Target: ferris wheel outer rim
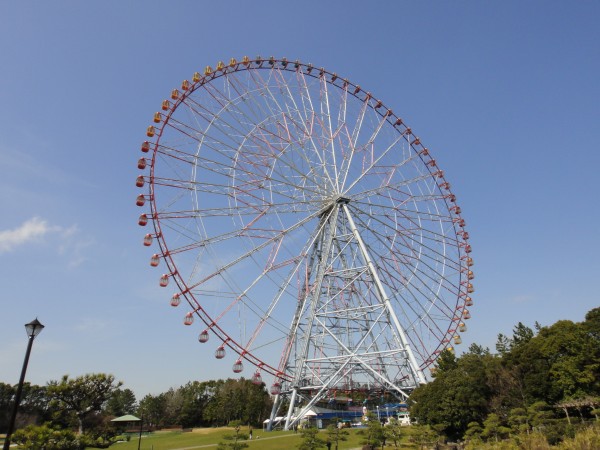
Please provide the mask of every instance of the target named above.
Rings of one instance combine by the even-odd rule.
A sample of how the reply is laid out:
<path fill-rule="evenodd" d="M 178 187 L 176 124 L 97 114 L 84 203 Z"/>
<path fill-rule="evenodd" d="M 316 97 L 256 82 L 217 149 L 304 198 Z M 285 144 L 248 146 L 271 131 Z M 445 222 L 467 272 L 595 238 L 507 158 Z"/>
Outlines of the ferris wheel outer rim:
<path fill-rule="evenodd" d="M 151 206 L 151 215 L 155 236 L 168 269 L 167 277 L 172 278 L 194 313 L 221 342 L 251 364 L 281 380 L 289 379 L 289 376 L 247 351 L 216 323 L 195 298 L 183 279 L 170 253 L 162 232 L 156 204 L 154 178 L 155 161 L 161 137 L 172 115 L 184 100 L 197 89 L 214 80 L 233 72 L 256 69 L 272 69 L 279 63 L 278 69 L 291 72 L 298 71 L 314 78 L 324 78 L 327 83 L 339 89 L 353 87 L 346 92 L 361 101 L 376 100 L 376 106 L 368 106 L 396 129 L 402 127 L 401 135 L 419 158 L 431 176 L 436 176 L 437 190 L 441 193 L 446 209 L 451 212 L 453 233 L 456 239 L 459 256 L 460 275 L 459 288 L 456 304 L 456 312 L 437 348 L 431 351 L 428 358 L 424 358 L 420 368 L 424 369 L 434 363 L 440 353 L 447 345 L 458 330 L 458 322 L 462 321 L 466 306 L 459 304 L 461 300 L 465 301 L 469 294 L 468 290 L 471 285 L 466 273 L 473 273 L 463 262 L 469 258 L 470 248 L 463 218 L 444 174 L 440 169 L 433 171 L 437 166 L 429 151 L 407 125 L 379 100 L 356 84 L 329 71 L 296 61 L 292 62 L 285 59 L 263 59 L 258 57 L 244 62 L 240 62 L 227 66 L 220 63 L 216 70 L 204 75 L 184 89 L 165 114 L 161 113 L 160 126 L 154 134 L 150 147 L 152 154 L 150 162 L 149 202 Z M 336 80 L 342 80 L 342 85 L 336 84 Z M 271 67 L 262 67 L 266 63 Z M 288 68 L 291 64 L 295 69 Z M 453 205 L 449 205 L 451 198 Z M 410 139 L 411 134 L 415 139 Z M 456 322 L 455 328 L 451 327 Z M 358 96 L 363 93 L 363 97 Z"/>

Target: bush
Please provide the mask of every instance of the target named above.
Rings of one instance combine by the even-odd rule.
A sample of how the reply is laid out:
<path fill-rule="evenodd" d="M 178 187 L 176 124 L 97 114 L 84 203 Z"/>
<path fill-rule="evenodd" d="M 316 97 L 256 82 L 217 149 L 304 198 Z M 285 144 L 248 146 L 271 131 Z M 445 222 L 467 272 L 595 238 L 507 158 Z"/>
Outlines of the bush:
<path fill-rule="evenodd" d="M 53 428 L 46 424 L 39 426 L 30 425 L 23 429 L 16 431 L 13 435 L 11 441 L 24 447 L 30 450 L 84 450 L 86 443 L 81 440 L 75 433 L 69 430 Z"/>
<path fill-rule="evenodd" d="M 600 448 L 600 426 L 595 425 L 588 428 L 577 433 L 574 438 L 565 440 L 559 447 L 562 450 L 596 450 Z"/>

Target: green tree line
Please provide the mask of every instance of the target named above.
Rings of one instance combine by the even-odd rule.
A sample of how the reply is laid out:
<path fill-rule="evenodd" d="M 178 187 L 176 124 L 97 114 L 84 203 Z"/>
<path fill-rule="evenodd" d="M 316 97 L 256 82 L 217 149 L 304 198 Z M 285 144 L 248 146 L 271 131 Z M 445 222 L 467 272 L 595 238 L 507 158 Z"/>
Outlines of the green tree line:
<path fill-rule="evenodd" d="M 586 422 L 598 420 L 600 401 L 600 307 L 587 312 L 584 322 L 577 323 L 563 319 L 550 326 L 543 327 L 536 323 L 533 330 L 520 322 L 514 327 L 512 336 L 498 335 L 495 354 L 478 345 L 472 345 L 466 353 L 457 358 L 449 351 L 443 352 L 438 359 L 433 381 L 416 389 L 409 399 L 411 416 L 420 423 L 429 425 L 439 433 L 454 441 L 471 441 L 476 447 L 484 443 L 530 436 L 534 433 L 552 445 L 573 434 Z"/>
<path fill-rule="evenodd" d="M 41 441 L 40 448 L 52 448 L 52 440 L 73 442 L 72 448 L 83 448 L 87 446 L 108 447 L 114 440 L 117 430 L 110 420 L 129 413 L 142 417 L 145 428 L 178 427 L 185 428 L 226 425 L 234 421 L 259 427 L 270 412 L 272 402 L 264 384 L 257 385 L 243 378 L 200 382 L 194 381 L 157 395 L 147 395 L 138 402 L 134 393 L 115 380 L 114 376 L 100 373 L 71 378 L 66 375 L 59 380 L 51 380 L 44 386 L 25 384 L 17 418 L 16 432 L 12 441 L 28 448 L 36 448 Z M 0 433 L 6 433 L 17 387 L 0 382 Z"/>
<path fill-rule="evenodd" d="M 214 380 L 202 382 L 197 381 L 191 382 L 177 389 L 171 389 L 159 395 L 146 395 L 139 403 L 138 412 L 145 417 L 146 421 L 155 427 L 180 426 L 186 428 L 204 426 L 222 426 L 234 421 L 255 426 L 261 426 L 263 421 L 268 417 L 272 404 L 270 396 L 265 388 L 264 384 L 256 385 L 249 380 L 241 379 Z"/>

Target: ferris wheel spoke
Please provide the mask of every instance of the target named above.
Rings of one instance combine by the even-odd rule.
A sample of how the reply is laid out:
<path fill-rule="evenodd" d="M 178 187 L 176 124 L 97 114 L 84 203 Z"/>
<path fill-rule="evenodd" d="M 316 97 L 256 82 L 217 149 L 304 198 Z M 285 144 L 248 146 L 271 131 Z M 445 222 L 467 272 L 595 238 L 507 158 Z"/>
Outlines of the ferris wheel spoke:
<path fill-rule="evenodd" d="M 197 128 L 186 127 L 184 123 L 179 123 L 174 119 L 171 120 L 176 124 L 172 126 L 177 130 L 191 128 L 188 132 L 202 136 L 202 139 L 211 139 L 218 150 L 220 145 L 233 151 L 237 146 L 237 141 L 234 139 L 245 135 L 244 122 L 236 120 L 236 115 L 243 115 L 243 111 L 238 108 L 234 100 L 228 102 L 223 108 L 217 111 L 207 110 L 201 109 L 194 99 L 190 97 L 186 97 L 182 102 L 189 110 L 195 120 Z M 222 138 L 218 139 L 212 130 L 216 130 Z M 226 143 L 223 139 L 226 138 L 230 139 L 232 143 Z M 197 118 L 203 119 L 204 125 Z"/>
<path fill-rule="evenodd" d="M 387 154 L 396 147 L 398 143 L 405 139 L 403 135 L 400 135 L 394 140 L 382 151 L 380 156 L 377 159 L 374 154 L 375 150 L 374 146 L 377 138 L 383 127 L 387 122 L 387 115 L 383 115 L 379 117 L 379 123 L 377 123 L 371 135 L 366 142 L 359 147 L 356 146 L 355 142 L 353 146 L 354 152 L 364 152 L 366 156 L 368 151 L 370 154 L 370 164 L 364 172 L 365 174 L 377 167 L 378 163 L 389 155 Z M 353 182 L 353 185 L 359 182 L 360 178 Z M 352 188 L 352 184 L 349 188 Z"/>
<path fill-rule="evenodd" d="M 189 107 L 191 111 L 197 114 L 205 120 L 207 126 L 213 127 L 218 130 L 222 134 L 231 138 L 244 136 L 259 123 L 263 120 L 252 109 L 247 107 L 250 103 L 247 101 L 253 94 L 249 92 L 241 94 L 234 98 L 229 98 L 214 87 L 209 88 L 212 98 L 222 97 L 222 101 L 218 102 L 219 108 L 215 110 L 208 108 L 193 97 L 187 97 L 183 102 Z M 233 133 L 227 133 L 223 126 L 235 132 Z"/>
<path fill-rule="evenodd" d="M 263 83 L 255 82 L 254 89 L 248 89 L 243 86 L 237 84 L 233 78 L 227 77 L 227 85 L 233 87 L 238 97 L 234 99 L 217 89 L 215 85 L 207 88 L 215 100 L 221 98 L 219 102 L 222 111 L 231 113 L 233 118 L 236 115 L 243 119 L 237 121 L 242 127 L 250 129 L 265 120 L 265 117 L 271 117 L 273 114 L 265 114 L 263 107 L 263 103 L 258 101 L 250 101 L 264 95 L 267 86 Z M 246 134 L 240 131 L 240 136 Z"/>
<path fill-rule="evenodd" d="M 426 259 L 426 253 L 420 252 L 416 254 L 414 253 L 404 253 L 404 258 L 407 269 L 410 270 L 412 281 L 410 283 L 408 277 L 403 277 L 402 283 L 397 288 L 408 288 L 417 284 L 423 286 L 429 298 L 440 298 L 440 294 L 439 289 L 444 288 L 448 291 L 454 293 L 458 291 L 457 286 L 449 281 L 448 275 L 444 275 L 442 271 L 421 260 Z M 387 266 L 389 259 L 384 255 L 378 254 L 376 250 L 373 252 L 378 255 L 379 263 L 390 270 L 395 269 L 394 265 Z M 433 262 L 439 265 L 441 261 L 429 255 Z M 386 278 L 390 282 L 395 278 Z M 451 271 L 450 275 L 455 274 L 455 271 Z M 449 313 L 453 312 L 453 310 L 446 312 Z M 415 262 L 412 265 L 410 261 Z M 418 269 L 419 265 L 422 268 Z"/>
<path fill-rule="evenodd" d="M 219 102 L 221 109 L 218 113 L 209 112 L 208 114 L 201 114 L 208 122 L 212 126 L 219 130 L 222 135 L 231 137 L 236 135 L 242 137 L 247 136 L 250 130 L 256 128 L 265 119 L 258 119 L 261 115 L 250 108 L 247 110 L 254 113 L 255 118 L 251 118 L 244 109 L 240 108 L 241 104 L 246 103 L 227 99 L 225 95 L 219 91 L 213 89 L 212 94 L 213 98 L 223 98 Z M 232 119 L 237 115 L 246 121 L 237 120 L 235 124 L 242 125 L 237 127 L 225 119 L 225 114 L 230 114 Z M 227 130 L 222 128 L 223 125 L 236 132 L 233 134 Z M 273 117 L 278 113 L 271 111 L 270 117 Z M 217 140 L 217 144 L 226 145 L 224 142 Z M 197 111 L 197 109 L 192 107 L 188 104 L 193 111 Z M 246 132 L 242 128 L 247 128 Z M 232 150 L 234 146 L 229 146 Z M 214 119 L 219 119 L 218 122 Z M 244 99 L 243 95 L 241 98 Z"/>
<path fill-rule="evenodd" d="M 372 222 L 378 222 L 384 229 L 388 228 L 384 233 L 382 230 L 381 236 L 387 236 L 387 249 L 394 247 L 401 246 L 411 248 L 420 248 L 424 250 L 435 259 L 444 259 L 448 250 L 458 249 L 460 244 L 456 238 L 452 238 L 443 233 L 429 229 L 423 225 L 422 228 L 403 226 L 400 230 L 396 228 L 392 228 L 391 224 L 386 224 L 377 219 Z M 457 262 L 449 266 L 453 268 L 459 268 L 460 266 Z M 405 220 L 409 224 L 414 221 L 406 219 L 403 215 L 402 220 Z"/>
<path fill-rule="evenodd" d="M 378 163 L 388 156 L 391 151 L 395 148 L 397 143 L 401 141 L 399 136 L 396 140 L 385 148 L 378 157 L 372 156 L 371 162 L 367 164 L 367 166 L 363 168 L 362 172 L 353 180 L 349 186 L 345 188 L 347 192 L 351 190 L 366 177 L 373 173 L 378 166 Z M 355 149 L 353 153 L 354 154 L 358 153 L 362 149 Z M 382 183 L 381 186 L 387 186 L 387 183 Z M 369 145 L 373 149 L 373 145 L 371 142 Z M 388 171 L 392 168 L 388 168 L 384 171 Z M 390 174 L 394 173 L 393 169 Z"/>
<path fill-rule="evenodd" d="M 396 229 L 398 225 L 397 221 L 402 220 L 403 229 L 408 230 L 412 228 L 421 232 L 423 228 L 423 223 L 434 224 L 447 224 L 453 230 L 451 226 L 454 222 L 453 217 L 449 215 L 433 212 L 420 210 L 414 207 L 416 203 L 412 198 L 400 199 L 394 199 L 394 204 L 390 206 L 384 203 L 364 202 L 365 201 L 352 202 L 353 206 L 361 209 L 364 214 L 381 215 L 381 217 L 389 219 L 391 229 Z M 456 243 L 458 238 L 454 237 L 450 239 Z M 434 202 L 436 198 L 431 198 L 428 203 Z M 430 226 L 425 230 L 430 232 Z M 408 207 L 411 203 L 413 208 Z"/>
<path fill-rule="evenodd" d="M 257 106 L 261 109 L 258 113 L 258 117 L 275 117 L 285 110 L 284 109 L 277 98 L 271 90 L 272 86 L 276 86 L 277 82 L 272 80 L 278 78 L 274 74 L 275 69 L 268 71 L 268 77 L 264 78 L 259 72 L 252 73 L 251 77 L 252 81 L 256 84 L 257 88 L 262 95 L 263 102 L 257 102 Z"/>
<path fill-rule="evenodd" d="M 297 203 L 293 202 L 285 203 L 281 202 L 277 204 L 261 204 L 239 205 L 237 204 L 215 208 L 210 208 L 179 210 L 170 210 L 156 213 L 156 218 L 160 220 L 167 220 L 190 219 L 196 218 L 199 219 L 217 217 L 228 217 L 235 216 L 248 218 L 248 222 L 251 222 L 258 217 L 261 217 L 268 212 L 274 214 L 297 212 L 301 211 L 297 207 Z M 305 210 L 310 209 L 306 206 Z"/>
<path fill-rule="evenodd" d="M 315 128 L 315 119 L 317 114 L 313 105 L 311 92 L 309 88 L 305 77 L 302 71 L 296 72 L 298 83 L 299 92 L 301 105 L 304 106 L 299 110 L 305 113 L 303 117 L 305 123 L 310 124 L 310 127 L 307 126 L 307 130 L 310 141 L 315 152 L 315 156 L 318 158 L 318 162 L 324 175 L 327 180 L 329 186 L 333 187 L 335 184 L 328 169 L 327 160 L 323 146 L 316 145 L 315 140 L 316 131 Z"/>
<path fill-rule="evenodd" d="M 348 141 L 349 153 L 347 157 L 347 162 L 345 170 L 342 170 L 342 186 L 346 186 L 346 183 L 349 170 L 353 163 L 355 156 L 357 152 L 357 143 L 363 123 L 368 107 L 368 100 L 361 102 L 361 107 L 355 122 L 354 123 L 354 127 L 352 133 L 348 137 Z M 344 190 L 349 192 L 349 187 Z M 344 103 L 344 112 L 345 110 L 345 101 Z"/>
<path fill-rule="evenodd" d="M 451 277 L 457 274 L 456 270 L 442 270 L 448 266 L 445 262 L 441 262 L 440 259 L 430 255 L 427 257 L 421 253 L 421 258 L 428 259 L 421 264 L 421 272 L 425 274 L 425 278 L 429 278 L 430 282 L 435 282 L 451 293 L 455 293 L 459 290 L 457 285 L 451 281 Z M 388 273 L 399 273 L 400 263 L 398 260 L 399 255 L 402 259 L 402 268 L 407 267 L 402 271 L 416 270 L 419 260 L 415 256 L 405 252 L 400 249 L 397 252 L 387 255 L 378 254 L 379 260 L 381 264 L 388 268 Z M 402 289 L 408 282 L 408 277 L 404 276 L 400 277 L 390 275 L 388 279 L 393 280 L 398 283 L 393 285 L 398 289 Z M 429 265 L 429 260 L 433 263 Z M 442 268 L 438 267 L 442 264 Z"/>
<path fill-rule="evenodd" d="M 413 185 L 417 185 L 419 183 L 426 182 L 431 178 L 431 174 L 426 173 L 424 174 L 420 174 L 412 178 L 399 180 L 387 183 L 382 183 L 376 187 L 358 192 L 352 196 L 353 200 L 357 201 L 378 195 L 391 195 L 391 192 L 403 193 L 400 188 L 407 188 Z M 345 191 L 349 191 L 348 187 Z M 410 194 L 411 198 L 412 194 Z"/>
<path fill-rule="evenodd" d="M 436 292 L 429 286 L 432 281 L 432 275 L 422 272 L 418 272 L 415 279 L 421 282 L 420 284 L 414 282 L 406 286 L 399 286 L 399 291 L 411 291 L 411 289 L 415 289 L 427 299 L 427 302 L 431 302 L 431 304 L 436 304 L 436 307 L 442 315 L 448 319 L 452 319 L 455 314 L 455 309 L 445 303 L 443 295 L 443 292 Z M 385 283 L 393 287 L 393 284 L 389 278 L 385 278 Z"/>
<path fill-rule="evenodd" d="M 291 161 L 288 162 L 285 155 L 292 150 L 288 144 L 280 149 L 274 149 L 269 155 L 263 154 L 264 146 L 256 146 L 256 152 L 246 151 L 240 154 L 239 162 L 243 163 L 238 167 L 245 167 L 244 174 L 255 178 L 257 170 L 262 171 L 260 180 L 274 181 L 283 185 L 287 184 L 291 184 L 288 172 L 292 172 L 294 176 L 307 181 L 309 174 L 302 173 L 296 165 Z M 266 139 L 259 143 L 272 147 L 271 143 Z M 281 179 L 273 178 L 273 173 L 279 173 Z M 271 164 L 272 158 L 277 158 L 278 164 Z M 304 185 L 303 188 L 308 189 L 310 185 Z M 312 181 L 314 186 L 318 185 L 316 181 Z"/>
<path fill-rule="evenodd" d="M 313 178 L 316 186 L 322 186 L 325 180 L 320 182 L 320 179 L 324 178 L 322 174 L 320 174 L 319 169 L 323 164 L 315 165 L 311 160 L 310 155 L 319 154 L 312 140 L 306 138 L 305 131 L 300 125 L 298 121 L 291 116 L 285 115 L 286 121 L 286 126 L 289 124 L 293 125 L 293 129 L 298 131 L 303 137 L 298 139 L 294 144 L 293 149 L 297 151 L 296 157 L 299 158 L 302 164 L 297 166 L 298 173 L 301 167 L 305 169 L 303 176 L 307 178 Z M 321 159 L 318 160 L 321 164 Z"/>
<path fill-rule="evenodd" d="M 298 122 L 293 119 L 294 111 L 287 109 L 287 115 L 281 111 L 284 109 L 277 103 L 278 110 L 276 111 L 271 110 L 270 113 L 274 116 L 279 115 L 277 114 L 282 113 L 282 117 L 284 120 L 284 125 L 279 128 L 280 133 L 272 133 L 272 135 L 275 135 L 281 140 L 289 142 L 291 137 L 290 130 L 287 125 L 288 121 L 288 114 L 289 116 L 289 122 L 293 124 L 298 128 Z M 269 88 L 267 91 L 270 96 L 274 96 L 272 92 Z M 282 137 L 281 131 L 287 132 L 288 139 L 284 134 Z M 309 158 L 305 155 L 304 158 L 309 163 Z M 288 87 L 286 85 L 287 92 L 290 92 Z M 306 132 L 306 128 L 304 126 L 304 132 Z M 315 147 L 313 141 L 313 147 Z"/>
<path fill-rule="evenodd" d="M 229 276 L 226 269 L 220 274 L 229 286 L 232 292 L 240 292 L 240 294 L 236 294 L 235 297 L 214 320 L 214 325 L 218 325 L 236 305 L 242 305 L 249 308 L 253 315 L 260 320 L 260 324 L 248 341 L 240 337 L 238 345 L 245 351 L 250 351 L 257 334 L 262 328 L 269 318 L 269 325 L 284 334 L 287 330 L 286 325 L 279 321 L 276 317 L 272 317 L 272 312 L 281 300 L 281 296 L 274 299 L 267 310 L 261 305 L 251 300 L 250 292 L 273 268 L 266 268 L 247 288 L 241 290 L 236 285 L 237 283 Z M 280 263 L 279 266 L 287 264 L 285 263 Z M 283 239 L 282 237 L 279 242 Z"/>
<path fill-rule="evenodd" d="M 419 235 L 425 235 L 430 238 L 435 239 L 443 239 L 450 242 L 458 243 L 456 236 L 451 237 L 441 231 L 435 231 L 433 228 L 445 229 L 440 224 L 448 224 L 450 230 L 454 231 L 452 217 L 438 213 L 434 213 L 417 209 L 418 208 L 410 209 L 405 206 L 412 203 L 414 207 L 417 203 L 410 199 L 390 205 L 385 203 L 363 202 L 352 202 L 351 205 L 361 214 L 379 225 L 390 229 L 390 232 L 395 233 L 399 229 L 408 232 L 412 230 L 418 231 Z M 435 198 L 432 198 L 427 204 L 435 203 Z"/>
<path fill-rule="evenodd" d="M 225 195 L 231 195 L 227 190 L 223 190 L 222 185 L 217 185 L 205 182 L 197 182 L 181 179 L 184 177 L 180 176 L 176 178 L 154 177 L 155 184 L 164 186 L 192 190 L 200 192 L 208 192 Z M 222 176 L 228 176 L 228 166 L 223 162 L 204 158 L 201 162 L 197 163 L 197 167 L 200 167 Z M 263 175 L 263 178 L 268 178 L 270 183 L 278 183 L 282 186 L 291 186 L 290 180 L 284 172 L 280 180 L 271 176 Z M 245 172 L 245 175 L 254 177 L 257 165 L 248 163 L 246 171 L 241 168 L 244 166 L 238 166 L 239 170 Z M 308 178 L 304 175 L 301 175 L 297 168 L 290 164 L 289 169 L 294 171 L 298 176 L 305 180 Z M 311 185 L 307 184 L 297 185 L 296 188 L 309 192 Z M 249 153 L 244 156 L 245 160 L 250 161 L 253 153 Z M 312 186 L 316 186 L 317 182 L 313 181 Z M 315 188 L 314 193 L 319 193 Z"/>
<path fill-rule="evenodd" d="M 246 252 L 230 262 L 220 267 L 214 272 L 190 287 L 192 289 L 196 288 L 217 275 L 240 263 L 242 261 L 252 256 L 253 254 L 262 249 L 281 236 L 278 233 L 276 236 L 266 239 L 261 243 L 249 251 Z M 311 221 L 319 215 L 320 211 L 300 220 L 296 223 L 285 230 L 280 231 L 284 235 L 289 233 Z"/>
<path fill-rule="evenodd" d="M 290 101 L 286 103 L 286 112 L 288 113 L 283 116 L 286 121 L 286 130 L 290 130 L 288 123 L 293 125 L 293 130 L 297 130 L 297 135 L 303 137 L 297 139 L 297 142 L 309 142 L 312 149 L 313 150 L 310 154 L 319 157 L 320 166 L 324 166 L 324 161 L 320 153 L 311 136 L 313 135 L 312 130 L 308 128 L 307 123 L 314 124 L 314 110 L 309 121 L 306 115 L 302 116 L 301 112 L 303 109 L 299 108 L 295 98 L 288 84 L 284 82 L 280 82 L 280 88 L 283 95 Z M 301 146 L 296 149 L 299 150 L 300 156 L 306 163 L 310 171 L 314 173 L 316 168 L 312 162 L 305 146 Z"/>
<path fill-rule="evenodd" d="M 161 148 L 163 157 L 171 158 L 174 162 L 181 160 L 196 167 L 202 166 L 222 175 L 227 175 L 227 161 L 231 160 L 237 148 L 202 132 L 197 130 L 195 132 L 196 136 L 191 136 L 190 131 L 184 131 L 174 128 L 176 131 L 180 132 L 194 141 L 197 145 L 201 145 L 206 149 L 214 152 L 214 156 L 219 156 L 224 159 L 220 160 L 213 158 L 199 158 L 197 154 L 180 152 L 177 154 L 172 154 L 165 151 L 166 147 Z M 224 149 L 229 149 L 229 152 L 224 151 Z"/>
<path fill-rule="evenodd" d="M 273 321 L 280 325 L 282 330 L 286 334 L 289 332 L 288 325 L 281 322 L 273 316 L 276 311 L 276 306 L 281 302 L 283 297 L 291 287 L 291 285 L 293 278 L 298 272 L 306 255 L 304 254 L 290 262 L 292 266 L 291 270 L 288 271 L 288 275 L 283 281 L 280 288 L 268 307 L 260 317 L 260 321 L 253 334 L 246 345 L 250 348 L 257 338 L 259 334 L 267 323 Z M 269 271 L 265 270 L 264 275 L 265 277 Z M 281 267 L 281 263 L 277 266 Z"/>
<path fill-rule="evenodd" d="M 341 89 L 339 98 L 338 119 L 338 127 L 336 133 L 337 134 L 341 133 L 342 130 L 347 130 L 346 122 L 347 114 L 347 107 L 348 95 L 347 82 Z M 339 150 L 342 156 L 345 160 L 346 152 L 343 146 L 339 146 Z"/>
<path fill-rule="evenodd" d="M 166 145 L 163 143 L 157 146 L 156 155 L 166 161 L 170 160 L 177 164 L 183 164 L 186 168 L 192 166 L 197 163 L 197 155 L 185 151 L 180 148 L 176 148 L 173 146 Z"/>
<path fill-rule="evenodd" d="M 320 87 L 320 107 L 321 117 L 324 118 L 322 128 L 328 133 L 323 137 L 331 151 L 331 158 L 336 191 L 340 193 L 339 176 L 337 165 L 337 159 L 336 148 L 334 144 L 335 140 L 335 136 L 332 125 L 331 114 L 329 99 L 328 85 L 324 75 L 320 75 L 319 77 Z"/>
<path fill-rule="evenodd" d="M 439 287 L 448 282 L 445 276 L 438 272 L 430 266 L 425 266 L 429 271 L 418 270 L 420 271 L 413 271 L 413 278 L 419 282 L 420 287 L 415 285 L 414 283 L 406 284 L 406 288 L 412 287 L 418 290 L 420 294 L 424 294 L 429 299 L 440 299 L 439 292 L 433 289 L 432 282 L 436 282 Z M 384 255 L 378 254 L 376 249 L 372 248 L 370 250 L 374 252 L 378 257 L 380 264 L 386 261 Z M 454 314 L 454 310 L 449 308 L 446 311 L 440 310 L 451 318 Z M 422 262 L 422 258 L 416 258 L 416 255 L 413 255 L 413 259 L 424 265 L 427 263 Z M 357 221 L 361 222 L 361 216 L 358 216 Z M 362 223 L 363 227 L 367 228 L 366 224 Z M 432 276 L 434 272 L 436 276 Z M 410 245 L 408 248 L 412 248 Z M 421 253 L 419 256 L 423 256 Z"/>
<path fill-rule="evenodd" d="M 263 312 L 256 303 L 250 302 L 246 300 L 244 295 L 239 295 L 225 307 L 221 313 L 214 319 L 214 323 L 217 324 L 221 323 L 225 318 L 233 310 L 234 306 L 241 305 L 245 307 L 251 312 L 246 314 L 250 314 L 260 322 L 263 322 L 259 325 L 262 330 L 262 327 L 266 321 Z M 254 339 L 251 337 L 249 341 L 242 336 L 238 340 L 238 345 L 243 349 L 247 351 L 251 350 Z M 287 330 L 284 324 L 274 320 L 270 320 L 269 325 L 280 333 L 285 334 Z"/>

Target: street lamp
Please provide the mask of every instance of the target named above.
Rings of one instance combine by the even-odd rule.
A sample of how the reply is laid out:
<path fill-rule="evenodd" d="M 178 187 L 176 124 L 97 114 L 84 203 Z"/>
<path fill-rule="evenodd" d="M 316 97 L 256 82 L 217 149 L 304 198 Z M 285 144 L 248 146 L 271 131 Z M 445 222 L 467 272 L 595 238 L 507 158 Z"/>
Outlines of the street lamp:
<path fill-rule="evenodd" d="M 8 430 L 4 442 L 3 450 L 9 450 L 11 435 L 14 429 L 18 407 L 20 402 L 24 381 L 32 346 L 34 340 L 44 327 L 37 319 L 25 325 L 25 327 L 28 337 L 28 344 L 24 361 L 18 386 Z"/>

